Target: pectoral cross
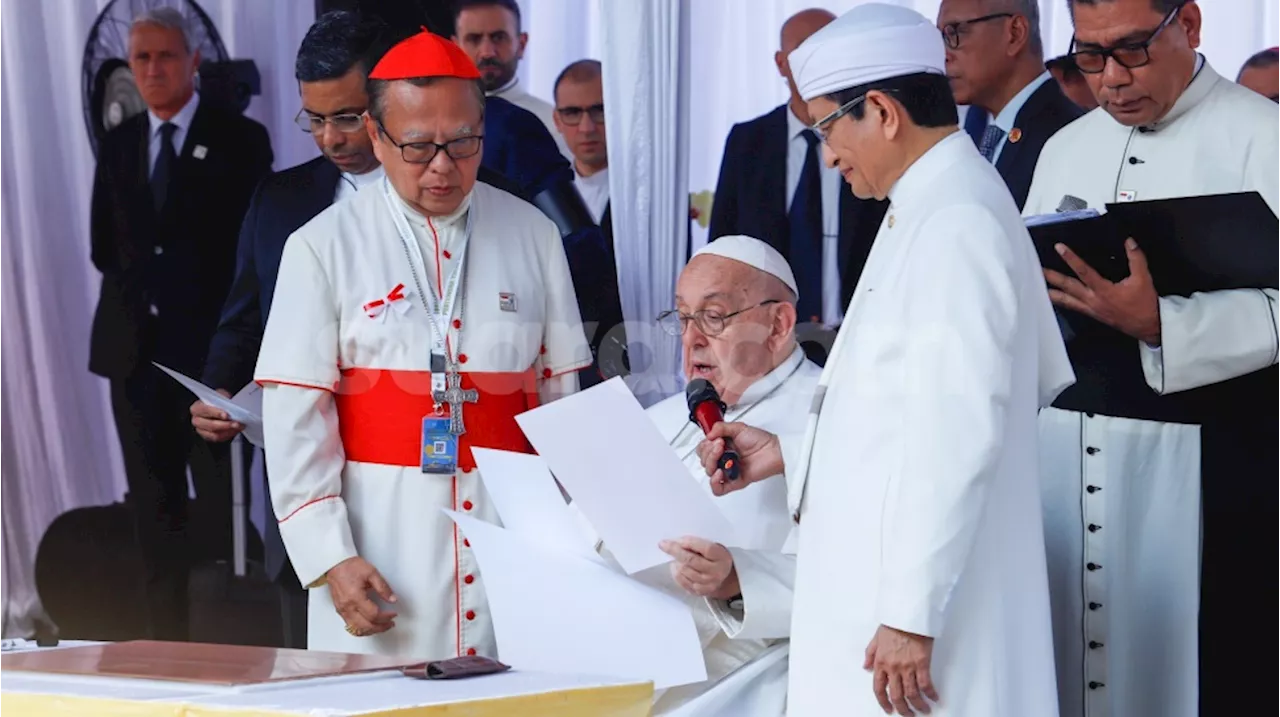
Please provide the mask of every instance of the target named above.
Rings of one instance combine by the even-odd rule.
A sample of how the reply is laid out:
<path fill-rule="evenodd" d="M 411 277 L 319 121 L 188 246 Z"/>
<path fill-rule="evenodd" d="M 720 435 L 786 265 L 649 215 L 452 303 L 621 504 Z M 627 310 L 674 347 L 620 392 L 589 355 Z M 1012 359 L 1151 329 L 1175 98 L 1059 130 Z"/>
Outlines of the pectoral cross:
<path fill-rule="evenodd" d="M 463 417 L 463 407 L 465 402 L 478 403 L 478 389 L 461 389 L 461 377 L 456 368 L 446 371 L 446 391 L 433 391 L 432 396 L 437 405 L 448 404 L 450 417 L 450 432 L 455 436 L 460 436 L 466 432 Z"/>

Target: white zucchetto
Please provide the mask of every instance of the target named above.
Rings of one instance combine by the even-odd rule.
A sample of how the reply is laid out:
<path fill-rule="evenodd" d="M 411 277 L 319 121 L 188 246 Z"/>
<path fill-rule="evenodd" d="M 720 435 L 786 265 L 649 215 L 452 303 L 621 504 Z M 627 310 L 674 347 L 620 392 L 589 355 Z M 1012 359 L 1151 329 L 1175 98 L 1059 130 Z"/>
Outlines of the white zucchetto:
<path fill-rule="evenodd" d="M 870 3 L 855 7 L 813 34 L 789 55 L 789 63 L 797 89 L 805 101 L 840 90 L 890 78 L 920 73 L 945 74 L 945 47 L 939 29 L 922 15 L 912 9 L 880 3 Z"/>
<path fill-rule="evenodd" d="M 710 242 L 696 252 L 691 258 L 703 255 L 713 255 L 738 261 L 771 275 L 782 281 L 798 297 L 797 283 L 789 263 L 778 251 L 764 241 L 744 235 L 721 236 Z"/>

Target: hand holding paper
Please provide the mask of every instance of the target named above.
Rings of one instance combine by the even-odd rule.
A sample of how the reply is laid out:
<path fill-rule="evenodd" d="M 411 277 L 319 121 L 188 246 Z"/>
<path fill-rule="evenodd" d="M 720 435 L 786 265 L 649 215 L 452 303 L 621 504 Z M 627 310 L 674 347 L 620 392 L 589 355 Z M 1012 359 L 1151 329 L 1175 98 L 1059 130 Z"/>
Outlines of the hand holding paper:
<path fill-rule="evenodd" d="M 213 389 L 181 373 L 153 361 L 154 365 L 190 391 L 202 402 L 225 413 L 230 420 L 243 425 L 245 438 L 260 448 L 263 444 L 263 428 L 261 414 L 261 388 L 252 382 L 239 392 L 235 398 L 227 398 Z"/>

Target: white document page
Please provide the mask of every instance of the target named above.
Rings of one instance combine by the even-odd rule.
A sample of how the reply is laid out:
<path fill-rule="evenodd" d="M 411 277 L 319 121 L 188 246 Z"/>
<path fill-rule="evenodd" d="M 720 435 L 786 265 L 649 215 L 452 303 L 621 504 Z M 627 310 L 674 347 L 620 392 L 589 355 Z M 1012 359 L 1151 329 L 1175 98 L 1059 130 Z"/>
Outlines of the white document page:
<path fill-rule="evenodd" d="M 603 560 L 594 550 L 595 536 L 584 530 L 580 521 L 565 500 L 543 459 L 536 455 L 477 447 L 471 449 L 485 489 L 492 500 L 506 529 L 531 540 L 536 540 L 551 549 L 578 554 L 603 564 Z"/>
<path fill-rule="evenodd" d="M 568 553 L 553 550 L 516 533 L 458 513 L 445 510 L 469 540 L 480 569 L 492 616 L 500 659 L 514 668 L 557 674 L 594 675 L 653 681 L 657 689 L 704 681 L 707 677 L 699 637 L 689 605 L 677 598 L 645 585 L 612 569 Z"/>
<path fill-rule="evenodd" d="M 253 411 L 233 399 L 228 399 L 200 382 L 160 364 L 153 362 L 155 366 L 171 377 L 194 394 L 199 400 L 226 412 L 232 421 L 238 422 L 245 426 L 244 435 L 254 446 L 263 447 L 263 426 L 261 412 L 261 400 L 260 389 L 256 392 L 257 410 Z M 255 400 L 247 386 L 237 396 L 251 406 Z"/>
<path fill-rule="evenodd" d="M 733 526 L 698 483 L 689 479 L 688 470 L 620 378 L 614 379 L 518 415 L 515 420 L 628 575 L 672 560 L 657 547 L 662 540 L 691 535 L 740 548 Z"/>

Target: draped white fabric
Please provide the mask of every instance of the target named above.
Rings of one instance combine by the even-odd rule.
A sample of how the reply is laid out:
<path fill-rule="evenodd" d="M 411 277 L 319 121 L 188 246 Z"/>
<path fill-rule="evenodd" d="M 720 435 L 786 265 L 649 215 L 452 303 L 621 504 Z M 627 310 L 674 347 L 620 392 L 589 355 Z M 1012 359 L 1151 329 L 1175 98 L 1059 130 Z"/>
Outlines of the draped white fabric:
<path fill-rule="evenodd" d="M 685 128 L 689 114 L 688 33 L 689 4 L 687 0 L 651 0 L 647 2 L 608 2 L 603 7 L 603 88 L 609 115 L 606 127 L 610 156 L 610 192 L 621 300 L 627 327 L 632 374 L 627 383 L 646 407 L 678 389 L 676 378 L 679 374 L 678 340 L 658 329 L 653 317 L 671 306 L 675 280 L 687 252 L 688 133 Z"/>
<path fill-rule="evenodd" d="M 2 31 L 2 207 L 0 211 L 2 238 L 2 433 L 3 575 L 3 635 L 26 635 L 40 610 L 32 570 L 38 542 L 52 519 L 71 508 L 119 501 L 124 491 L 123 467 L 108 399 L 107 382 L 88 373 L 88 334 L 100 277 L 89 261 L 88 219 L 94 160 L 86 135 L 81 106 L 81 57 L 88 31 L 107 0 L 57 0 L 5 4 Z M 299 106 L 292 71 L 297 46 L 314 17 L 313 2 L 259 2 L 248 0 L 201 0 L 233 58 L 255 60 L 262 75 L 262 96 L 254 98 L 247 113 L 270 130 L 278 169 L 316 155 L 313 141 L 291 123 Z"/>

